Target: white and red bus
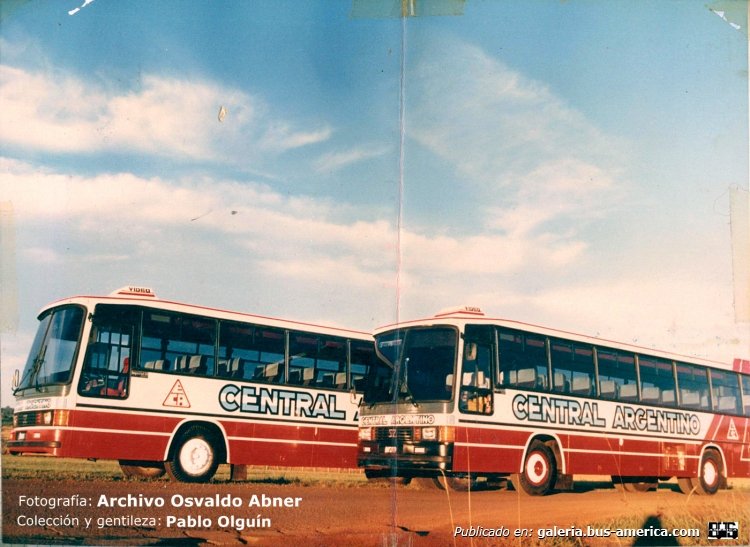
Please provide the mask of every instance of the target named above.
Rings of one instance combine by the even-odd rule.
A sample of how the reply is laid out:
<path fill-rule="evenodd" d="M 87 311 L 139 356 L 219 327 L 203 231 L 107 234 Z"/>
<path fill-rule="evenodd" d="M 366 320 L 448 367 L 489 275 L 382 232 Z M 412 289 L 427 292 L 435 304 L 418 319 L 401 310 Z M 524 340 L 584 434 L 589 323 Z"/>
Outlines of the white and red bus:
<path fill-rule="evenodd" d="M 511 321 L 486 318 L 479 308 L 465 307 L 443 312 L 434 317 L 385 327 L 374 332 L 379 363 L 370 369 L 360 417 L 358 462 L 369 477 L 424 478 L 440 486 L 466 490 L 481 481 L 498 482 L 509 477 L 517 491 L 541 496 L 555 489 L 571 488 L 574 474 L 609 475 L 618 487 L 641 491 L 655 488 L 659 481 L 676 477 L 682 491 L 712 494 L 726 484 L 726 477 L 750 477 L 750 361 L 735 360 L 733 371 L 716 363 Z"/>
<path fill-rule="evenodd" d="M 371 334 L 159 300 L 150 288 L 126 287 L 104 297 L 78 296 L 49 304 L 39 314 L 39 326 L 25 367 L 17 380 L 14 428 L 7 448 L 11 454 L 44 454 L 61 457 L 119 460 L 125 475 L 158 476 L 166 471 L 174 479 L 192 482 L 210 481 L 219 464 L 356 468 L 358 392 L 376 355 Z"/>

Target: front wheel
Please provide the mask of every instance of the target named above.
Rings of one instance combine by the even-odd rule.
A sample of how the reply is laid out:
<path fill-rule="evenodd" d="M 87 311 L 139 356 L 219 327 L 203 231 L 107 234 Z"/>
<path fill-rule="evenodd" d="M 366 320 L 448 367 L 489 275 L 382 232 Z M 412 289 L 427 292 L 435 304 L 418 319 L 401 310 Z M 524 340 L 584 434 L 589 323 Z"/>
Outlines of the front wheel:
<path fill-rule="evenodd" d="M 533 441 L 526 456 L 523 467 L 522 472 L 512 476 L 511 480 L 516 490 L 529 495 L 545 495 L 549 493 L 553 490 L 557 476 L 557 463 L 552 449 L 548 446 L 540 441 Z"/>
<path fill-rule="evenodd" d="M 208 482 L 214 476 L 219 464 L 219 455 L 214 437 L 209 430 L 200 426 L 192 426 L 180 435 L 173 450 L 170 458 L 165 464 L 166 471 L 172 479 L 182 482 Z"/>
<path fill-rule="evenodd" d="M 443 490 L 449 489 L 453 491 L 457 491 L 462 492 L 476 490 L 480 488 L 480 481 L 475 477 L 465 476 L 467 477 L 462 477 L 442 476 L 431 478 L 437 488 Z"/>

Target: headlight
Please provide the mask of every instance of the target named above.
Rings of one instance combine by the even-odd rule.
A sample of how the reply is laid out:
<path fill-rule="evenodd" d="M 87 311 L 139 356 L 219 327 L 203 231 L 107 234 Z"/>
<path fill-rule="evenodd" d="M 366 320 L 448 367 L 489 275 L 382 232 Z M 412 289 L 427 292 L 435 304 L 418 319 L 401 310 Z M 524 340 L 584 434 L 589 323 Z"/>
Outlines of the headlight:
<path fill-rule="evenodd" d="M 433 441 L 437 439 L 437 428 L 433 427 L 426 427 L 422 429 L 422 439 L 429 441 Z"/>
<path fill-rule="evenodd" d="M 359 440 L 365 441 L 369 441 L 372 440 L 372 428 L 366 427 L 361 427 L 358 434 Z"/>
<path fill-rule="evenodd" d="M 52 423 L 53 416 L 53 412 L 51 411 L 47 411 L 43 413 L 43 424 L 46 425 L 51 425 Z"/>
<path fill-rule="evenodd" d="M 427 427 L 421 428 L 421 439 L 427 441 L 454 442 L 455 438 L 455 430 L 453 426 L 433 426 L 431 427 Z M 420 440 L 418 438 L 420 435 L 415 435 L 415 440 Z"/>

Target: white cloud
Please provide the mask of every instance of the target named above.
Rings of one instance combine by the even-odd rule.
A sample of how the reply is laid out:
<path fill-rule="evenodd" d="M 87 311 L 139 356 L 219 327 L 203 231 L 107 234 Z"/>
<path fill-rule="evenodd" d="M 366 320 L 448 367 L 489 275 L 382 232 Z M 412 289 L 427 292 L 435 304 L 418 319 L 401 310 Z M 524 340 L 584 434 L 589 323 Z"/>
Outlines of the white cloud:
<path fill-rule="evenodd" d="M 59 153 L 126 152 L 203 160 L 237 161 L 237 157 L 256 157 L 255 148 L 261 149 L 265 152 L 278 153 L 328 139 L 332 131 L 328 127 L 298 130 L 289 122 L 275 117 L 262 99 L 232 88 L 226 88 L 209 81 L 179 79 L 145 74 L 134 89 L 113 91 L 108 85 L 54 72 L 36 72 L 0 64 L 0 140 L 6 144 L 34 150 Z M 223 122 L 218 121 L 218 111 L 223 106 L 228 112 Z"/>
<path fill-rule="evenodd" d="M 335 171 L 355 163 L 365 160 L 381 156 L 389 152 L 390 148 L 381 146 L 372 148 L 360 147 L 353 148 L 345 151 L 329 153 L 322 155 L 315 163 L 315 170 L 322 173 Z"/>

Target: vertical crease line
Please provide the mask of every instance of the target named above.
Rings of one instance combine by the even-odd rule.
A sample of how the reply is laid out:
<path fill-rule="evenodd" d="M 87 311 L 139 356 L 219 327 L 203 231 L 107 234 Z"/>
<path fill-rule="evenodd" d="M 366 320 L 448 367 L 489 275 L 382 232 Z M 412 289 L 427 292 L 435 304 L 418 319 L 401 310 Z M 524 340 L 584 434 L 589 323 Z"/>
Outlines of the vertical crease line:
<path fill-rule="evenodd" d="M 401 310 L 401 275 L 403 264 L 402 235 L 403 225 L 404 174 L 405 168 L 405 74 L 406 52 L 406 17 L 402 17 L 401 40 L 400 65 L 399 100 L 399 170 L 398 193 L 397 230 L 397 261 L 396 284 L 396 322 L 400 322 Z"/>

